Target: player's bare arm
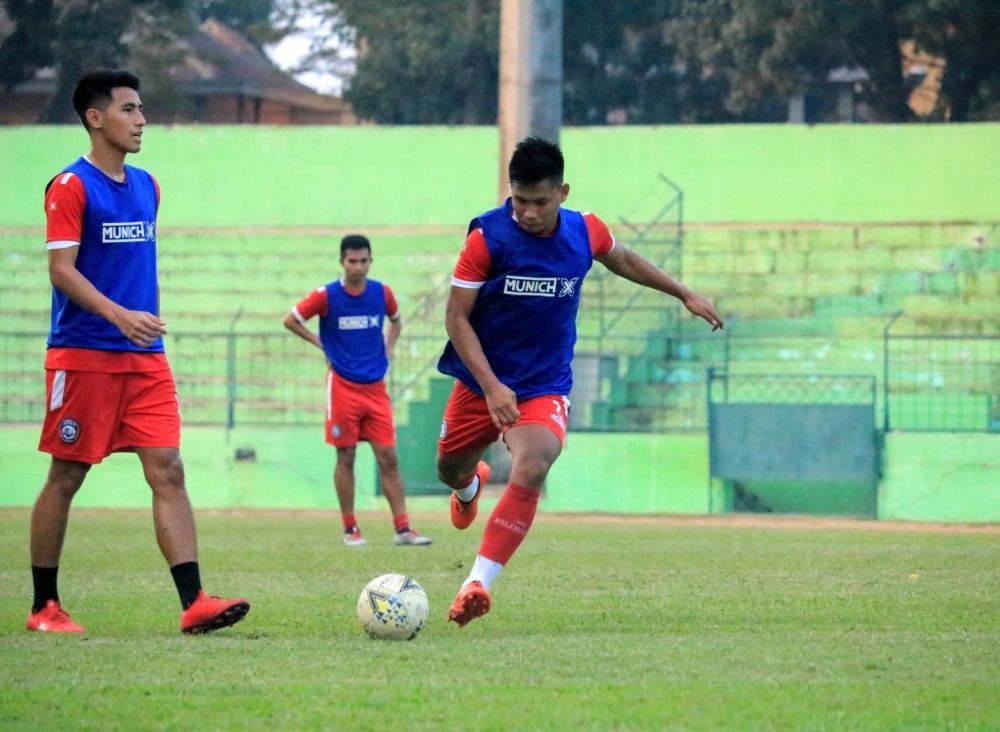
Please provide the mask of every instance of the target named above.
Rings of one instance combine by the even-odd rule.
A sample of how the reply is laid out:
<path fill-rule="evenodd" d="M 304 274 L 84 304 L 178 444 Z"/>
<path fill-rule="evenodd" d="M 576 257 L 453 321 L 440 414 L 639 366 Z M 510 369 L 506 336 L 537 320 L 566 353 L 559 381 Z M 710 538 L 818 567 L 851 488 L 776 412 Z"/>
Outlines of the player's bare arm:
<path fill-rule="evenodd" d="M 391 361 L 393 357 L 394 347 L 398 339 L 402 329 L 402 317 L 397 313 L 396 319 L 388 319 L 389 323 L 386 331 L 385 342 L 385 346 L 387 358 Z"/>
<path fill-rule="evenodd" d="M 157 316 L 147 312 L 126 309 L 103 295 L 75 266 L 78 246 L 49 250 L 49 274 L 51 284 L 61 291 L 79 306 L 106 319 L 118 328 L 124 336 L 137 346 L 149 347 L 161 336 L 167 333 L 164 323 Z"/>
<path fill-rule="evenodd" d="M 458 354 L 482 388 L 492 420 L 498 428 L 514 424 L 520 417 L 515 393 L 497 379 L 483 351 L 482 346 L 470 322 L 469 317 L 478 295 L 478 290 L 452 286 L 447 303 L 445 323 L 448 335 Z"/>
<path fill-rule="evenodd" d="M 723 328 L 723 322 L 710 300 L 695 293 L 682 283 L 661 270 L 637 253 L 618 243 L 611 251 L 595 258 L 614 274 L 643 286 L 658 290 L 679 299 L 692 314 L 705 320 L 712 325 L 712 331 Z"/>
<path fill-rule="evenodd" d="M 294 312 L 289 312 L 285 317 L 283 323 L 286 328 L 308 342 L 312 344 L 323 351 L 322 343 L 317 335 L 300 323 Z"/>

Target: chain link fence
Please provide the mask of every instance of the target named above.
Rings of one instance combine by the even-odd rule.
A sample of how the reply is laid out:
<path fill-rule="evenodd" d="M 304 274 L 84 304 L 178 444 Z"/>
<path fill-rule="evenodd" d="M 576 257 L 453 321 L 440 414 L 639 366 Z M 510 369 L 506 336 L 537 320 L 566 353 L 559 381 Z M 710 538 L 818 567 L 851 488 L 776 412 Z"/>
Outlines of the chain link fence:
<path fill-rule="evenodd" d="M 885 411 L 884 430 L 931 431 L 1000 431 L 1000 336 L 923 336 L 886 334 L 884 392 Z"/>

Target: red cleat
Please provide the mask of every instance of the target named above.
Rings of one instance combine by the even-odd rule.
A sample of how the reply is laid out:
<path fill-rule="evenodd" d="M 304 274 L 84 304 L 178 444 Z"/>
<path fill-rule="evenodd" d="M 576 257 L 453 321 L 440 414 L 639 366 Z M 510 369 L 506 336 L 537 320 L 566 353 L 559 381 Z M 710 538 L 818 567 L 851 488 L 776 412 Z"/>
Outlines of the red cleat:
<path fill-rule="evenodd" d="M 35 631 L 61 633 L 82 633 L 86 632 L 85 628 L 72 621 L 68 613 L 62 609 L 58 601 L 49 599 L 43 608 L 36 612 L 29 613 L 26 626 L 28 631 Z"/>
<path fill-rule="evenodd" d="M 213 631 L 230 626 L 238 622 L 248 613 L 250 606 L 244 598 L 228 599 L 206 595 L 204 591 L 200 591 L 194 603 L 182 612 L 180 623 L 181 631 L 187 634 L 199 634 Z"/>
<path fill-rule="evenodd" d="M 464 502 L 457 498 L 457 495 L 453 492 L 450 499 L 450 515 L 453 526 L 458 529 L 463 530 L 469 527 L 476 518 L 478 511 L 478 501 L 489 478 L 491 470 L 489 465 L 484 461 L 480 460 L 476 469 L 476 474 L 480 480 L 476 496 L 469 502 Z"/>
<path fill-rule="evenodd" d="M 457 623 L 461 628 L 474 619 L 482 616 L 489 612 L 491 605 L 491 598 L 487 589 L 478 581 L 472 581 L 461 588 L 449 610 L 448 620 Z"/>

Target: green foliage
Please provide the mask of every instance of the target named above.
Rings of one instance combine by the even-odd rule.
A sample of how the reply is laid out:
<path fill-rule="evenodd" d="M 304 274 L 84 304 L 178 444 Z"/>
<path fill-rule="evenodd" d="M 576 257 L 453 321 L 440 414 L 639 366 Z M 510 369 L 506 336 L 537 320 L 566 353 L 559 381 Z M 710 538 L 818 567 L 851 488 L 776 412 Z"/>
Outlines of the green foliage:
<path fill-rule="evenodd" d="M 1000 4 L 993 2 L 971 2 L 967 0 L 928 0 L 908 4 L 905 9 L 905 16 L 919 47 L 944 59 L 945 65 L 941 94 L 950 119 L 955 121 L 1000 119 L 1000 43 L 996 42 L 1000 34 Z"/>
<path fill-rule="evenodd" d="M 343 44 L 357 47 L 356 72 L 351 79 L 345 95 L 360 117 L 387 124 L 490 124 L 496 120 L 497 99 L 499 0 L 442 0 L 432 3 L 414 3 L 407 0 L 384 0 L 375 4 L 364 0 L 343 0 L 324 2 L 315 3 Z M 318 60 L 335 52 L 319 53 Z"/>
<path fill-rule="evenodd" d="M 284 31 L 271 22 L 272 15 L 275 11 L 275 0 L 192 0 L 199 20 L 203 21 L 209 18 L 214 18 L 257 44 L 271 43 L 279 40 Z"/>
<path fill-rule="evenodd" d="M 161 108 L 180 103 L 180 99 L 164 69 L 176 57 L 175 38 L 190 28 L 191 18 L 187 11 L 186 0 L 100 0 L 95 2 L 74 2 L 56 3 L 48 16 L 34 18 L 27 29 L 34 34 L 30 54 L 22 56 L 20 75 L 28 79 L 38 69 L 51 63 L 56 67 L 57 89 L 42 120 L 48 122 L 75 122 L 76 118 L 70 101 L 77 79 L 88 70 L 104 67 L 129 67 L 148 81 L 143 91 L 159 96 Z M 20 24 L 11 39 L 22 30 Z"/>
<path fill-rule="evenodd" d="M 23 631 L 31 586 L 26 558 L 28 510 L 0 510 L 0 725 L 11 730 L 50 728 L 375 729 L 404 725 L 414 729 L 986 729 L 994 725 L 1000 617 L 994 612 L 1000 555 L 995 533 L 702 527 L 594 519 L 575 522 L 540 516 L 523 546 L 493 587 L 493 612 L 460 630 L 443 617 L 478 547 L 478 531 L 456 532 L 439 518 L 422 517 L 416 525 L 436 541 L 427 549 L 393 547 L 388 514 L 360 516 L 369 545 L 359 551 L 342 547 L 337 513 L 207 512 L 198 515 L 203 573 L 209 592 L 246 593 L 254 608 L 242 624 L 210 636 L 184 637 L 177 630 L 179 608 L 146 511 L 76 511 L 71 520 L 59 583 L 66 606 L 89 631 L 85 637 L 52 637 Z M 388 570 L 410 573 L 428 589 L 432 615 L 421 637 L 409 643 L 373 642 L 362 633 L 353 611 L 364 582 Z"/>
<path fill-rule="evenodd" d="M 852 91 L 856 103 L 866 105 L 871 119 L 896 122 L 916 119 L 907 104 L 909 88 L 901 70 L 900 44 L 909 38 L 947 61 L 942 96 L 953 120 L 996 118 L 1000 111 L 1000 45 L 994 42 L 1000 30 L 1000 12 L 995 3 L 970 3 L 965 0 L 669 0 L 626 0 L 614 3 L 584 0 L 564 4 L 564 119 L 569 124 L 696 122 L 757 122 L 785 120 L 789 98 L 801 94 L 807 101 L 809 122 L 835 119 L 839 88 L 829 80 L 830 72 L 841 68 L 867 79 Z M 498 0 L 444 0 L 432 4 L 315 0 L 345 45 L 359 44 L 358 62 L 347 95 L 363 117 L 391 124 L 492 122 L 497 90 Z"/>
<path fill-rule="evenodd" d="M 143 94 L 156 102 L 146 106 L 163 117 L 169 117 L 183 110 L 188 104 L 169 75 L 169 70 L 179 62 L 184 52 L 183 41 L 195 28 L 195 22 L 214 16 L 259 44 L 277 41 L 288 29 L 271 23 L 274 0 L 254 0 L 248 2 L 229 0 L 100 0 L 89 2 L 55 2 L 51 0 L 7 0 L 4 4 L 14 30 L 0 42 L 0 92 L 29 80 L 40 68 L 55 65 L 57 80 L 57 90 L 44 116 L 45 122 L 75 122 L 70 98 L 77 79 L 88 70 L 101 67 L 126 67 L 138 74 L 143 82 Z"/>
<path fill-rule="evenodd" d="M 13 23 L 14 28 L 10 35 L 0 40 L 0 92 L 4 92 L 30 79 L 38 68 L 52 63 L 53 51 L 48 39 L 51 33 L 53 24 L 53 0 L 6 0 L 2 3 L 9 21 Z"/>

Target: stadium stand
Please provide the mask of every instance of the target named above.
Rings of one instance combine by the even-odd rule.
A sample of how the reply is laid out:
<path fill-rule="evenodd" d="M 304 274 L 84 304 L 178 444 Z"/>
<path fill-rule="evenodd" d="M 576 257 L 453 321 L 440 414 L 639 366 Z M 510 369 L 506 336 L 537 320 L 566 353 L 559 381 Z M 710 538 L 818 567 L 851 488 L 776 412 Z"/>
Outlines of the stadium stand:
<path fill-rule="evenodd" d="M 709 365 L 743 373 L 881 374 L 885 327 L 894 313 L 904 311 L 901 334 L 936 336 L 996 336 L 1000 331 L 1000 250 L 985 244 L 997 231 L 968 225 L 872 226 L 703 227 L 687 231 L 680 270 L 695 289 L 712 294 L 729 323 L 725 332 L 709 338 L 674 309 L 664 310 L 662 297 L 629 286 L 605 293 L 599 266 L 587 282 L 580 328 L 578 382 L 597 341 L 602 340 L 599 382 L 593 395 L 577 400 L 577 427 L 651 430 L 704 428 L 704 372 Z M 280 318 L 299 298 L 338 274 L 336 236 L 231 234 L 214 236 L 165 232 L 161 237 L 161 284 L 163 311 L 175 342 L 169 346 L 190 422 L 224 420 L 229 360 L 235 356 L 240 372 L 253 371 L 240 394 L 249 401 L 242 418 L 256 421 L 309 422 L 318 408 L 313 385 L 322 369 L 315 356 L 280 331 Z M 389 234 L 376 237 L 373 276 L 393 285 L 407 323 L 391 382 L 405 424 L 410 403 L 429 397 L 434 358 L 443 342 L 443 303 L 461 232 L 453 234 Z M 4 421 L 34 420 L 40 416 L 40 341 L 48 325 L 47 275 L 35 236 L 3 236 L 2 303 Z M 967 366 L 959 355 L 928 373 L 917 366 L 900 377 L 914 388 L 947 381 Z M 918 341 L 908 354 L 900 344 L 900 363 L 927 357 Z M 236 349 L 226 344 L 229 332 L 235 333 Z"/>
<path fill-rule="evenodd" d="M 684 278 L 697 290 L 715 294 L 718 309 L 730 319 L 726 339 L 693 339 L 693 334 L 650 328 L 648 345 L 639 353 L 631 355 L 599 411 L 597 422 L 649 429 L 704 428 L 704 371 L 709 366 L 728 368 L 734 373 L 882 375 L 886 326 L 896 312 L 906 313 L 897 331 L 905 335 L 957 339 L 1000 334 L 1000 252 L 987 246 L 982 228 L 970 226 L 929 225 L 919 226 L 778 227 L 751 229 L 697 229 L 687 234 L 683 262 Z M 942 384 L 966 383 L 970 358 L 967 348 L 942 359 L 928 372 L 926 344 L 918 339 L 894 352 L 894 388 L 932 390 L 935 379 Z M 987 375 L 966 387 L 995 399 L 997 377 Z M 981 351 L 983 364 L 996 357 Z"/>

